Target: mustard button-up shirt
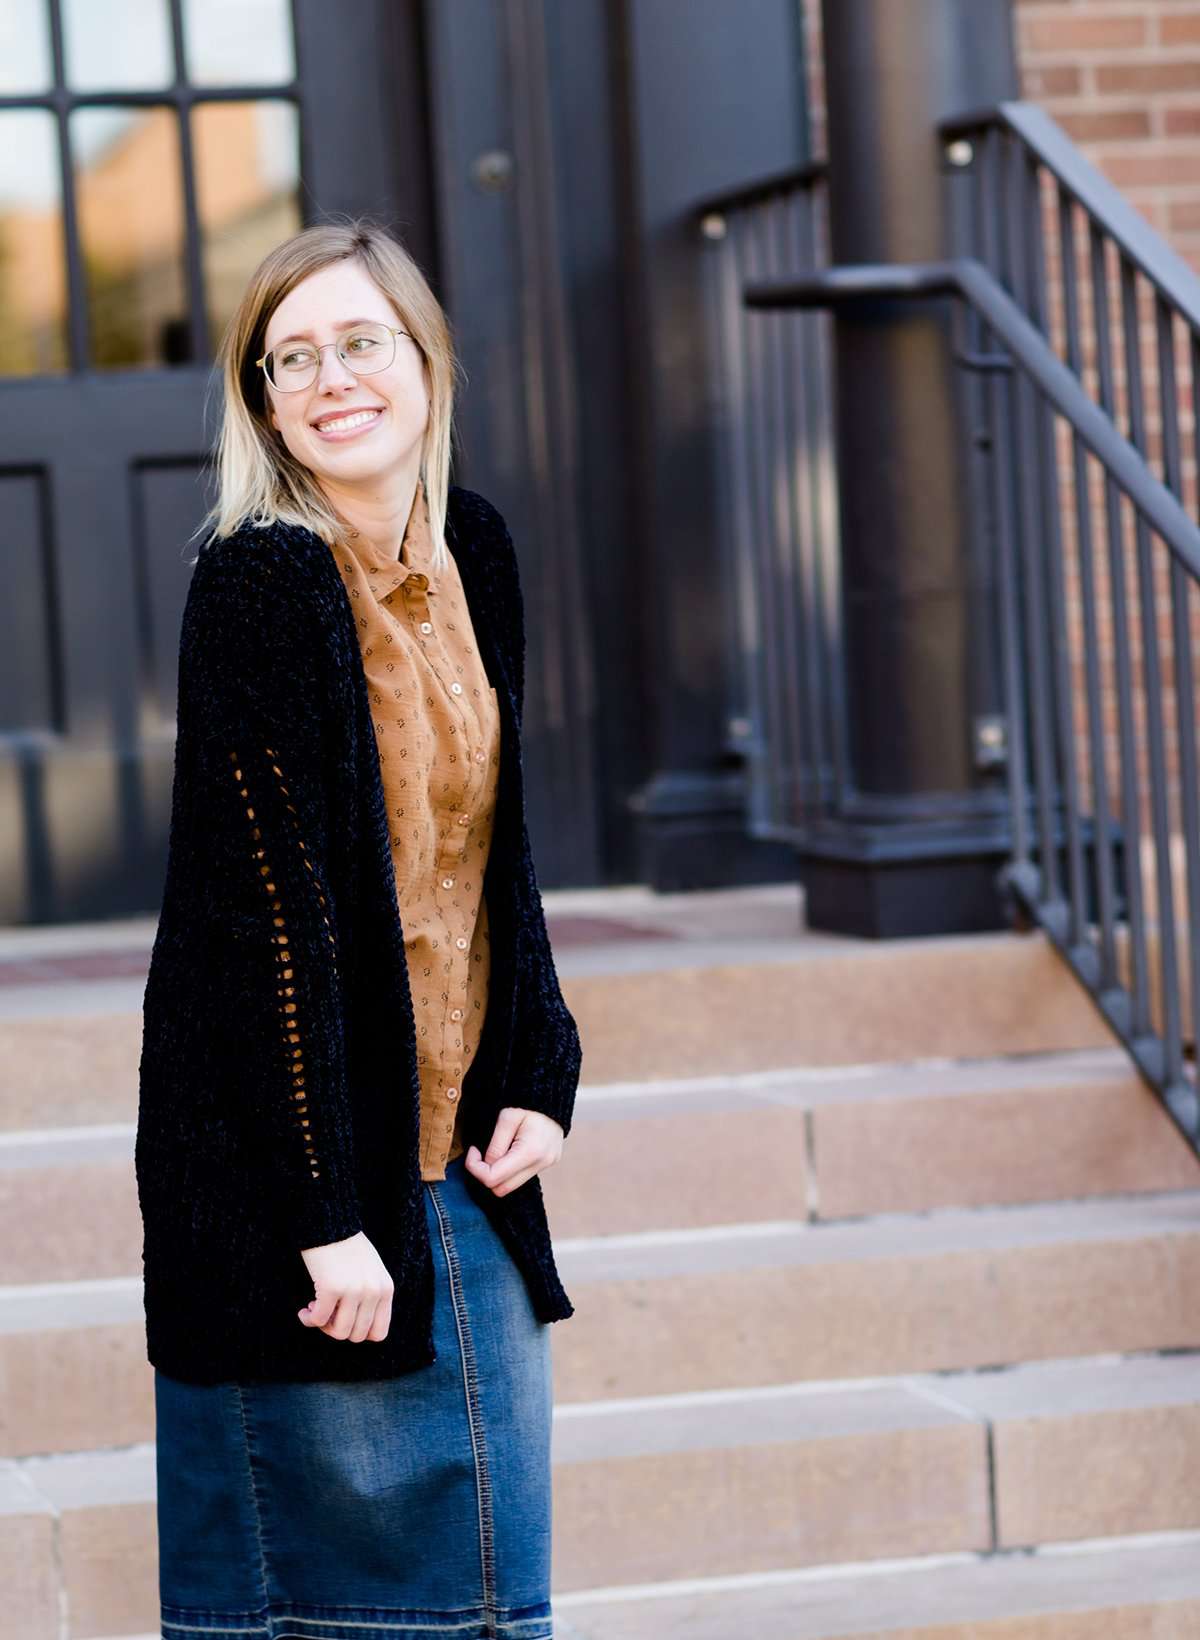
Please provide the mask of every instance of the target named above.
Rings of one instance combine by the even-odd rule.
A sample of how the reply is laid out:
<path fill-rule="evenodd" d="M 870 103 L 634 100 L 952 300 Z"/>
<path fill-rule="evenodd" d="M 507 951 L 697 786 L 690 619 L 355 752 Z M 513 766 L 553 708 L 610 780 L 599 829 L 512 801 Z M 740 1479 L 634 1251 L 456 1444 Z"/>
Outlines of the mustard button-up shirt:
<path fill-rule="evenodd" d="M 497 701 L 479 656 L 462 585 L 452 555 L 447 569 L 435 575 L 431 566 L 432 539 L 423 487 L 419 480 L 400 555 L 392 558 L 355 534 L 333 549 L 354 612 L 375 730 L 413 1003 L 420 1088 L 420 1162 L 422 1179 L 443 1179 L 447 1162 L 464 1153 L 460 1114 L 462 1082 L 479 1041 L 486 1012 L 490 966 L 488 911 L 483 894 L 499 771 L 500 722 Z"/>

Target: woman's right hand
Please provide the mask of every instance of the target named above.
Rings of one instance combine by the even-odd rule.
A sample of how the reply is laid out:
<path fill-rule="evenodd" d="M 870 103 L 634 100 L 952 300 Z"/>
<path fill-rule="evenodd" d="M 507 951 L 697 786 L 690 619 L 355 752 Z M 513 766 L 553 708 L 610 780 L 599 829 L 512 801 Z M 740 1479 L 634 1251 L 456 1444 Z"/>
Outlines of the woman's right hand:
<path fill-rule="evenodd" d="M 318 1328 L 331 1337 L 356 1342 L 385 1340 L 390 1322 L 395 1283 L 370 1239 L 361 1231 L 345 1239 L 305 1250 L 301 1254 L 315 1286 L 315 1298 L 297 1314 L 304 1325 Z"/>

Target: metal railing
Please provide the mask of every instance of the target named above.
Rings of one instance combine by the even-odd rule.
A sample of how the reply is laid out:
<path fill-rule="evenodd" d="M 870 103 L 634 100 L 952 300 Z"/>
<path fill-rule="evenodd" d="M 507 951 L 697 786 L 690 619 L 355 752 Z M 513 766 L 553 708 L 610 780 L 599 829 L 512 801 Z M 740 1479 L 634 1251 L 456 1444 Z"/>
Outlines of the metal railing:
<path fill-rule="evenodd" d="M 1025 619 L 1050 621 L 1046 664 L 1031 675 L 1033 751 L 1043 789 L 1056 771 L 1070 846 L 1065 890 L 1053 852 L 1036 879 L 1014 864 L 1012 888 L 1026 911 L 1051 932 L 1147 1075 L 1196 1143 L 1195 1045 L 1200 1006 L 1200 826 L 1194 664 L 1200 633 L 1195 584 L 1200 567 L 1138 507 L 1124 506 L 1127 490 L 1089 460 L 1076 418 L 1051 428 L 1039 409 L 1042 486 L 1037 515 L 1022 522 L 1029 585 L 1046 587 L 1045 613 L 1031 597 Z M 1200 461 L 1200 279 L 1040 108 L 1007 103 L 942 125 L 941 133 L 959 204 L 957 249 L 984 264 L 1073 378 L 1189 522 L 1197 517 Z M 1097 916 L 1086 916 L 1079 821 L 1091 810 Z M 1114 869 L 1120 823 L 1123 893 Z M 1053 460 L 1046 458 L 1056 434 L 1064 435 Z"/>
<path fill-rule="evenodd" d="M 1200 1012 L 1200 815 L 1194 657 L 1200 650 L 1200 532 L 1195 521 L 1200 450 L 1200 282 L 1038 109 L 1009 104 L 943 127 L 959 254 L 939 265 L 827 269 L 820 255 L 820 169 L 706 207 L 720 398 L 734 627 L 730 650 L 740 691 L 733 714 L 750 774 L 755 830 L 803 842 L 807 829 L 835 810 L 845 782 L 836 514 L 826 326 L 833 306 L 880 297 L 956 297 L 957 360 L 967 376 L 978 452 L 973 501 L 996 561 L 1006 714 L 1002 750 L 1012 829 L 1012 857 L 1003 875 L 1016 921 L 1045 929 L 1191 1144 L 1200 1151 L 1195 1039 Z"/>
<path fill-rule="evenodd" d="M 728 667 L 733 690 L 727 713 L 728 749 L 743 759 L 748 781 L 748 828 L 753 835 L 799 843 L 810 824 L 836 808 L 846 780 L 845 729 L 842 716 L 840 595 L 828 319 L 822 312 L 754 315 L 742 297 L 748 282 L 809 274 L 827 262 L 824 166 L 794 169 L 709 201 L 698 221 L 705 243 L 705 272 L 714 354 L 712 371 L 726 588 Z"/>

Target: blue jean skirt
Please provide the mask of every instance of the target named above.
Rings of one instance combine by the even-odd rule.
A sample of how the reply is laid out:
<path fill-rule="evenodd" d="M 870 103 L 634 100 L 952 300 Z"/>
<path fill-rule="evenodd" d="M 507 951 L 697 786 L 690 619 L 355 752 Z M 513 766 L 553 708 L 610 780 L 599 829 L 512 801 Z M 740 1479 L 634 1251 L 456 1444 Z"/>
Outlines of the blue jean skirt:
<path fill-rule="evenodd" d="M 463 1158 L 448 1163 L 445 1180 L 425 1181 L 424 1196 L 435 1266 L 434 1364 L 384 1380 L 189 1384 L 155 1371 L 159 1579 L 162 1640 L 237 1636 L 239 1640 L 547 1640 L 552 1634 L 550 1597 L 552 1391 L 549 1325 L 536 1320 L 523 1278 L 483 1211 L 467 1194 Z"/>

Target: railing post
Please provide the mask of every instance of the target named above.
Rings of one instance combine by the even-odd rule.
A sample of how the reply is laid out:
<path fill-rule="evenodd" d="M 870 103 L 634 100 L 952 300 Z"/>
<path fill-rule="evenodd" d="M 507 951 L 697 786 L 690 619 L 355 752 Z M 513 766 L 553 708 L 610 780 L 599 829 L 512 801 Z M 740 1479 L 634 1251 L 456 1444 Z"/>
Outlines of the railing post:
<path fill-rule="evenodd" d="M 1010 828 L 1002 767 L 995 768 L 993 731 L 1003 704 L 996 569 L 969 500 L 969 461 L 982 407 L 955 367 L 949 304 L 882 299 L 837 311 L 834 332 L 845 671 L 850 788 L 835 817 L 805 843 L 801 864 L 809 926 L 868 936 L 888 937 L 1003 927 L 1007 920 L 996 876 L 1009 854 Z M 1017 95 L 1010 0 L 823 0 L 832 256 L 834 265 L 924 262 L 954 255 L 939 120 Z M 970 163 L 969 145 L 959 144 L 949 162 Z"/>

